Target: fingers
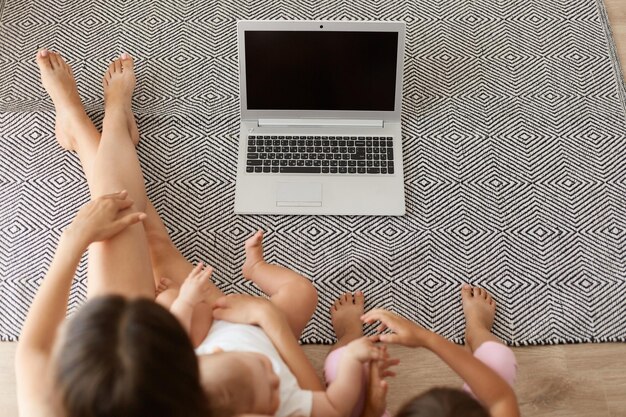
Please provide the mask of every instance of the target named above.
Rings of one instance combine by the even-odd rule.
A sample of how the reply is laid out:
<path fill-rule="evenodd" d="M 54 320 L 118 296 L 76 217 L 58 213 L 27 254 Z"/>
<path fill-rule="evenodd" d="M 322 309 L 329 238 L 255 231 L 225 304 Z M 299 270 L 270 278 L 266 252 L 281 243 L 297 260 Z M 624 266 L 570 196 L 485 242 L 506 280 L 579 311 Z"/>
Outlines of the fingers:
<path fill-rule="evenodd" d="M 126 198 L 128 194 L 127 190 L 123 190 L 118 192 L 104 195 L 103 195 L 98 198 L 105 199 L 124 199 Z"/>
<path fill-rule="evenodd" d="M 110 227 L 111 233 L 110 237 L 115 236 L 123 230 L 132 225 L 141 222 L 148 216 L 144 213 L 131 213 L 113 222 L 111 229 Z"/>

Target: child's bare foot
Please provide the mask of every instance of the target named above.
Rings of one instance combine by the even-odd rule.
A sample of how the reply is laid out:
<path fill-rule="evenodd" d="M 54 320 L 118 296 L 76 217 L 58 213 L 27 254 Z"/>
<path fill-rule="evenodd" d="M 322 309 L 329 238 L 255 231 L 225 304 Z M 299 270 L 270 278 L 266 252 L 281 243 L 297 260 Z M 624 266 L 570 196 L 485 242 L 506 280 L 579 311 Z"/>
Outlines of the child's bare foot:
<path fill-rule="evenodd" d="M 345 293 L 338 298 L 330 309 L 332 325 L 338 340 L 337 344 L 333 346 L 333 350 L 338 348 L 354 340 L 363 336 L 363 326 L 360 318 L 364 313 L 364 294 L 360 291 L 356 291 L 354 296 L 350 293 Z"/>
<path fill-rule="evenodd" d="M 160 294 L 174 286 L 174 285 L 173 281 L 167 278 L 161 278 L 157 284 L 155 291 L 155 296 L 159 296 Z"/>
<path fill-rule="evenodd" d="M 245 279 L 251 279 L 253 273 L 253 269 L 264 263 L 262 241 L 263 233 L 260 229 L 254 235 L 246 240 L 244 247 L 245 247 L 246 259 L 242 267 L 242 273 Z"/>
<path fill-rule="evenodd" d="M 466 322 L 465 338 L 467 343 L 474 352 L 485 340 L 497 340 L 491 332 L 495 315 L 496 303 L 486 290 L 465 284 L 461 290 L 463 310 Z"/>
<path fill-rule="evenodd" d="M 131 101 L 136 82 L 134 71 L 134 62 L 131 56 L 125 53 L 110 64 L 108 69 L 103 78 L 103 83 L 105 106 L 105 111 L 120 110 L 124 111 L 128 124 L 129 133 L 134 144 L 137 145 L 139 138 L 139 133 L 132 110 Z"/>
<path fill-rule="evenodd" d="M 42 84 L 46 91 L 50 96 L 54 104 L 56 113 L 55 130 L 57 140 L 61 147 L 67 150 L 75 150 L 75 140 L 72 127 L 75 123 L 77 119 L 81 121 L 88 117 L 86 114 L 76 87 L 76 83 L 71 68 L 63 58 L 57 53 L 49 51 L 44 48 L 37 52 L 36 61 L 40 71 Z"/>

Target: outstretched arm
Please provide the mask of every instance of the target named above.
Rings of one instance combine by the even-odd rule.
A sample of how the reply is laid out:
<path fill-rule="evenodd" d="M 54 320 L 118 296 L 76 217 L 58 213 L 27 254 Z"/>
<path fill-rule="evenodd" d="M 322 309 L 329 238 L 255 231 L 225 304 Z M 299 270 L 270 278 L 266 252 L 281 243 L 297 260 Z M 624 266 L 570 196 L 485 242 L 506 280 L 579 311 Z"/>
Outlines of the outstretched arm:
<path fill-rule="evenodd" d="M 257 325 L 264 330 L 287 365 L 298 381 L 300 388 L 307 390 L 317 391 L 324 390 L 324 387 L 303 350 L 294 336 L 288 321 L 282 312 L 266 299 L 240 294 L 222 297 L 216 301 L 213 313 L 215 319 L 225 320 L 234 322 Z"/>
<path fill-rule="evenodd" d="M 392 333 L 379 335 L 378 339 L 383 342 L 413 347 L 424 347 L 436 354 L 469 385 L 476 397 L 486 406 L 493 417 L 515 417 L 520 415 L 516 397 L 510 386 L 488 366 L 474 357 L 471 353 L 440 336 L 423 328 L 408 320 L 382 309 L 370 311 L 361 318 L 365 323 L 381 322 L 379 330 L 390 329 Z"/>
<path fill-rule="evenodd" d="M 18 393 L 18 403 L 22 414 L 28 414 L 25 410 L 30 409 L 34 399 L 40 399 L 45 387 L 45 374 L 59 326 L 65 318 L 71 285 L 80 259 L 88 245 L 92 242 L 108 239 L 130 225 L 145 218 L 143 213 L 133 213 L 117 220 L 118 213 L 132 205 L 132 200 L 126 200 L 126 193 L 122 192 L 98 198 L 85 206 L 80 210 L 70 226 L 62 234 L 54 258 L 32 304 L 24 324 L 17 349 L 15 362 Z"/>

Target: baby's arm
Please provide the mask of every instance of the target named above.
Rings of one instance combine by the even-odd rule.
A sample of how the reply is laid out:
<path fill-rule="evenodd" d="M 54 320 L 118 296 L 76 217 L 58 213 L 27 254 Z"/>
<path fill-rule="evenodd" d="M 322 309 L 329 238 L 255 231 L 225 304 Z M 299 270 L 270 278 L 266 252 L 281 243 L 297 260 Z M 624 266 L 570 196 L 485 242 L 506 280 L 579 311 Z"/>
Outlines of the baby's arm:
<path fill-rule="evenodd" d="M 325 392 L 313 392 L 313 398 L 312 417 L 346 417 L 350 416 L 356 404 L 362 388 L 363 364 L 375 360 L 382 359 L 381 351 L 374 346 L 367 338 L 363 337 L 350 342 L 347 346 L 340 361 L 336 379 L 329 385 Z"/>
<path fill-rule="evenodd" d="M 307 357 L 295 337 L 284 314 L 266 299 L 240 294 L 222 297 L 215 302 L 214 318 L 234 322 L 256 325 L 262 328 L 268 336 L 284 361 L 296 378 L 301 389 L 316 391 L 322 391 L 324 387 Z"/>
<path fill-rule="evenodd" d="M 477 359 L 469 352 L 435 333 L 429 331 L 405 319 L 387 311 L 379 309 L 366 313 L 362 318 L 364 322 L 369 323 L 380 321 L 383 327 L 389 329 L 394 333 L 388 334 L 383 334 L 378 337 L 381 342 L 400 344 L 411 347 L 424 347 L 436 354 L 469 385 L 476 397 L 486 406 L 493 417 L 506 416 L 515 417 L 520 415 L 516 397 L 510 386 L 489 367 Z"/>
<path fill-rule="evenodd" d="M 182 284 L 177 297 L 173 302 L 170 308 L 170 312 L 178 319 L 189 335 L 191 335 L 191 329 L 192 317 L 195 306 L 206 298 L 207 294 L 211 287 L 211 276 L 213 269 L 209 266 L 203 269 L 203 264 L 201 261 L 192 271 Z"/>

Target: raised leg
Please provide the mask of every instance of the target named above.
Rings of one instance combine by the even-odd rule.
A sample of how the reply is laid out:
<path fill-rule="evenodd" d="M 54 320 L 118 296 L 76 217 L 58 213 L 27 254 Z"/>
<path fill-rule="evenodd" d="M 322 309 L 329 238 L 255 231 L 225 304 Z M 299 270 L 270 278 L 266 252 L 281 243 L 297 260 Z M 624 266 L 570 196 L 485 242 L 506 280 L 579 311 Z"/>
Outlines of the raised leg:
<path fill-rule="evenodd" d="M 77 151 L 84 167 L 91 194 L 95 196 L 126 189 L 134 203 L 129 211 L 144 211 L 146 206 L 146 196 L 140 167 L 131 138 L 133 131 L 130 127 L 134 122 L 130 105 L 131 97 L 135 82 L 132 60 L 128 57 L 123 60 L 117 60 L 110 66 L 103 83 L 105 90 L 105 108 L 104 133 L 100 144 L 96 143 L 98 133 L 84 111 L 70 67 L 58 54 L 43 50 L 37 53 L 37 62 L 41 71 L 42 83 L 54 102 L 56 111 L 56 130 L 58 143 L 66 149 Z M 130 227 L 111 240 L 92 244 L 89 249 L 88 296 L 115 293 L 131 297 L 135 296 L 154 297 L 154 284 L 143 224 L 138 224 Z M 88 140 L 78 140 L 84 137 Z"/>
<path fill-rule="evenodd" d="M 86 114 L 80 101 L 71 69 L 56 53 L 38 54 L 37 60 L 42 73 L 42 81 L 55 102 L 65 104 L 57 113 L 56 128 L 57 138 L 61 146 L 69 150 L 75 150 L 78 155 L 89 184 L 93 182 L 92 173 L 101 138 L 100 133 Z M 193 267 L 174 246 L 162 221 L 152 204 L 147 200 L 145 211 L 147 218 L 143 222 L 148 242 L 155 278 L 166 277 L 172 280 L 173 284 L 179 286 Z M 138 144 L 139 134 L 131 109 L 127 108 L 128 128 L 133 145 Z M 192 339 L 197 339 L 208 331 L 210 324 L 206 325 L 204 320 L 193 320 L 197 325 L 192 326 Z M 194 317 L 211 316 L 211 306 L 199 305 L 194 312 Z M 171 304 L 172 298 L 163 295 L 162 304 Z M 212 293 L 216 298 L 224 294 L 216 287 Z"/>
<path fill-rule="evenodd" d="M 262 241 L 263 233 L 259 230 L 245 242 L 246 260 L 242 268 L 243 277 L 255 283 L 286 316 L 294 335 L 299 339 L 306 325 L 317 307 L 317 291 L 310 281 L 303 276 L 287 268 L 265 262 L 263 255 Z"/>
<path fill-rule="evenodd" d="M 330 311 L 333 328 L 337 337 L 337 343 L 331 347 L 331 352 L 346 345 L 352 341 L 363 336 L 363 324 L 360 318 L 364 313 L 364 294 L 360 291 L 356 291 L 354 296 L 350 293 L 345 293 L 338 298 L 332 306 Z"/>
<path fill-rule="evenodd" d="M 496 303 L 486 290 L 476 287 L 465 284 L 461 290 L 463 310 L 466 322 L 465 338 L 466 344 L 473 353 L 486 341 L 501 342 L 491 331 L 495 315 Z"/>
<path fill-rule="evenodd" d="M 491 331 L 495 317 L 496 303 L 488 292 L 481 288 L 464 285 L 461 290 L 463 310 L 466 322 L 466 329 L 465 333 L 466 345 L 477 359 L 486 364 L 513 387 L 517 374 L 517 365 L 515 356 L 512 350 L 503 344 Z M 466 383 L 463 388 L 471 393 L 470 387 Z"/>

